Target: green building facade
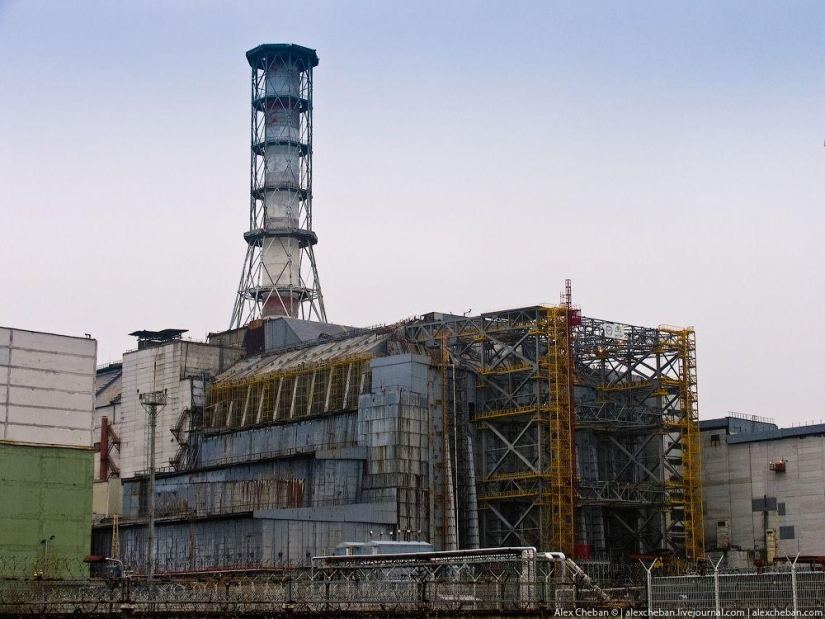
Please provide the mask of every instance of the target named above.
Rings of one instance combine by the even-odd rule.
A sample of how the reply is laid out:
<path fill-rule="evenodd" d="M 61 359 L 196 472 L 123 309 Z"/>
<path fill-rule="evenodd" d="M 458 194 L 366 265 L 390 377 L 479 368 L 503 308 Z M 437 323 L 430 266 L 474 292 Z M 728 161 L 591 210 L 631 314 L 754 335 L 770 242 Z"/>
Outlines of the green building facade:
<path fill-rule="evenodd" d="M 0 443 L 0 578 L 7 577 L 80 578 L 88 577 L 88 569 L 82 559 L 90 553 L 92 509 L 94 450 L 87 448 L 41 446 Z"/>

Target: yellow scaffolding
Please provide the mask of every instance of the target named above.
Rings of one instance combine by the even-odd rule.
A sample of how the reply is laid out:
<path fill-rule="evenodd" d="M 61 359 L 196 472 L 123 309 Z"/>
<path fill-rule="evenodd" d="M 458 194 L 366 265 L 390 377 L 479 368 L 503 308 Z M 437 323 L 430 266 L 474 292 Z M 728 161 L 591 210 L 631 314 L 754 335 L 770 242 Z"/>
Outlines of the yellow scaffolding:
<path fill-rule="evenodd" d="M 679 415 L 670 425 L 679 435 L 679 442 L 681 449 L 681 479 L 667 485 L 677 491 L 675 501 L 681 504 L 683 509 L 685 557 L 690 560 L 702 559 L 705 555 L 705 544 L 702 501 L 701 459 L 699 430 L 695 332 L 692 328 L 680 329 L 660 326 L 659 330 L 662 335 L 666 345 L 678 351 L 681 362 L 679 375 L 673 382 L 678 389 L 679 397 Z"/>
<path fill-rule="evenodd" d="M 540 307 L 514 312 L 500 319 L 493 317 L 476 341 L 488 343 L 491 356 L 477 372 L 500 394 L 514 388 L 527 390 L 503 398 L 492 407 L 478 411 L 473 418 L 480 430 L 486 430 L 488 424 L 497 421 L 521 427 L 534 423 L 540 424 L 539 439 L 541 453 L 533 468 L 523 460 L 514 462 L 510 470 L 498 471 L 479 480 L 486 487 L 478 499 L 485 504 L 530 498 L 540 514 L 536 541 L 544 549 L 561 551 L 572 556 L 575 542 L 574 515 L 575 504 L 574 435 L 570 309 L 565 305 Z M 526 338 L 536 343 L 534 349 L 543 351 L 532 361 L 514 350 Z M 529 382 L 535 386 L 529 389 L 522 387 Z"/>
<path fill-rule="evenodd" d="M 357 409 L 359 394 L 369 392 L 371 388 L 370 356 L 356 356 L 260 375 L 241 381 L 213 385 L 208 391 L 208 402 L 203 419 L 203 427 L 217 429 L 228 429 L 279 421 L 285 421 L 323 414 Z"/>
<path fill-rule="evenodd" d="M 549 548 L 573 556 L 575 540 L 575 524 L 574 513 L 575 505 L 574 434 L 570 310 L 565 306 L 543 308 L 539 315 L 540 325 L 545 328 L 548 343 L 545 361 L 548 372 L 548 407 L 550 438 L 549 482 Z"/>

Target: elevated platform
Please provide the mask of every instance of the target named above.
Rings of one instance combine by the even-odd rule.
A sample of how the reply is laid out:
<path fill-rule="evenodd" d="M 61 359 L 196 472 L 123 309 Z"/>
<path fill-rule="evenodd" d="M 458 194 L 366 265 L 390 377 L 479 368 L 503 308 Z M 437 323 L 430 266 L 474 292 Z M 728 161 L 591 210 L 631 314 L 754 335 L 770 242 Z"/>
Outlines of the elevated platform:
<path fill-rule="evenodd" d="M 298 240 L 299 247 L 303 248 L 317 244 L 318 240 L 317 236 L 314 231 L 298 228 L 260 228 L 244 232 L 244 238 L 249 245 L 254 245 L 261 248 L 264 239 L 269 238 L 292 238 Z"/>

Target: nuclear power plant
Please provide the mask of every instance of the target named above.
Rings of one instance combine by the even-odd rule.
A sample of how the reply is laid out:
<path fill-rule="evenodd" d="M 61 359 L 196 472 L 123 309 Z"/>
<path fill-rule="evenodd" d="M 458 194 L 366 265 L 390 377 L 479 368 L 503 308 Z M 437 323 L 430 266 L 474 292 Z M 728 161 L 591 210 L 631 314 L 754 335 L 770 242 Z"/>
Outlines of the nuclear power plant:
<path fill-rule="evenodd" d="M 692 328 L 638 326 L 589 316 L 575 304 L 568 280 L 557 304 L 501 309 L 468 317 L 435 311 L 385 326 L 366 328 L 329 323 L 313 251 L 318 241 L 312 221 L 313 71 L 320 63 L 315 50 L 295 45 L 261 45 L 246 53 L 251 69 L 251 180 L 247 251 L 229 330 L 210 334 L 206 342 L 187 341 L 184 329 L 136 330 L 137 348 L 97 374 L 96 431 L 99 436 L 93 553 L 159 572 L 302 566 L 344 543 L 429 543 L 436 550 L 531 546 L 543 551 L 559 551 L 584 561 L 631 561 L 635 555 L 664 554 L 695 561 L 705 555 L 695 341 Z M 146 394 L 164 394 L 151 428 L 145 408 Z"/>

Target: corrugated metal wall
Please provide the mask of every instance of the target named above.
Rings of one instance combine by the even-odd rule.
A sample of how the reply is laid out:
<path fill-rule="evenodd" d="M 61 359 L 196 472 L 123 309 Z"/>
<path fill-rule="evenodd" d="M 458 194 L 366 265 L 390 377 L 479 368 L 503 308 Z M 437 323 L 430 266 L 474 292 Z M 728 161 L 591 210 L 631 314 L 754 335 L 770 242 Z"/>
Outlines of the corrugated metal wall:
<path fill-rule="evenodd" d="M 379 380 L 371 394 L 361 396 L 358 411 L 319 416 L 300 421 L 201 434 L 195 470 L 157 477 L 158 570 L 173 570 L 305 563 L 308 556 L 328 553 L 343 541 L 368 541 L 371 535 L 388 540 L 400 535 L 429 540 L 430 536 L 431 496 L 430 427 L 428 358 L 400 355 L 396 360 L 376 359 L 373 371 Z M 124 560 L 139 565 L 145 553 L 144 526 L 131 526 L 127 519 L 142 516 L 145 503 L 145 480 L 124 480 L 124 521 L 121 533 Z M 177 522 L 162 521 L 166 518 L 177 518 Z"/>

